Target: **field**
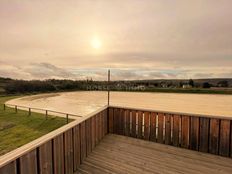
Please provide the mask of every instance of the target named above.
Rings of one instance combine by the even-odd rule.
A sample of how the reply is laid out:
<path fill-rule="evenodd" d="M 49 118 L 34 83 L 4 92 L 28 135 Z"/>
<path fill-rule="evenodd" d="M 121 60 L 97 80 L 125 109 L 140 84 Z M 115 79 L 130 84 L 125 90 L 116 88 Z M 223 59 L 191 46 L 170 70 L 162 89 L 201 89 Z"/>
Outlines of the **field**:
<path fill-rule="evenodd" d="M 11 96 L 9 97 L 0 97 L 0 155 L 2 155 L 27 143 L 60 127 L 66 124 L 66 119 L 60 117 L 56 117 L 48 116 L 48 119 L 46 120 L 43 114 L 35 113 L 32 112 L 30 116 L 28 116 L 28 112 L 26 111 L 18 110 L 18 113 L 15 113 L 14 109 L 10 108 L 7 107 L 5 112 L 3 109 L 3 103 L 6 101 L 17 97 L 15 96 Z"/>

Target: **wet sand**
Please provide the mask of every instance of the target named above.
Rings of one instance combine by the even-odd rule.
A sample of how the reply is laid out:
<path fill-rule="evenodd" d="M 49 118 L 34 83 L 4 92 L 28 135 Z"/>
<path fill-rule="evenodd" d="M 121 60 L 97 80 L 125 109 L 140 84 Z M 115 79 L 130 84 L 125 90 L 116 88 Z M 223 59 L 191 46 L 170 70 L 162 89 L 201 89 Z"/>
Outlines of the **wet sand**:
<path fill-rule="evenodd" d="M 156 110 L 176 112 L 186 113 L 201 114 L 221 116 L 232 116 L 232 95 L 191 94 L 157 93 L 150 93 L 128 92 L 111 92 L 110 103 L 111 105 L 122 106 L 137 108 L 151 109 Z M 107 92 L 93 92 L 88 91 L 84 92 L 68 92 L 49 94 L 44 94 L 29 96 L 11 100 L 6 103 L 15 104 L 23 106 L 40 108 L 69 113 L 80 115 L 84 116 L 106 105 L 107 103 Z"/>

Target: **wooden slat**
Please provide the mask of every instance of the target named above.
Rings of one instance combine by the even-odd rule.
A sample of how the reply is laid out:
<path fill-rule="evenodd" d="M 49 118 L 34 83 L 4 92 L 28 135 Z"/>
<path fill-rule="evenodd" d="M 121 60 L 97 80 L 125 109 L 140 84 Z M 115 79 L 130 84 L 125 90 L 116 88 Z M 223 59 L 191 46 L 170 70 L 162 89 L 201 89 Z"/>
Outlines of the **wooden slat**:
<path fill-rule="evenodd" d="M 86 139 L 87 153 L 87 157 L 91 152 L 91 147 L 92 149 L 91 140 L 91 126 L 90 122 L 91 124 L 90 119 L 88 119 L 84 122 L 86 122 Z"/>
<path fill-rule="evenodd" d="M 150 138 L 150 113 L 148 112 L 144 112 L 144 138 L 145 140 L 149 140 Z"/>
<path fill-rule="evenodd" d="M 209 135 L 209 118 L 205 118 L 201 117 L 200 120 L 200 127 L 199 142 L 199 151 L 204 152 L 208 152 L 209 142 L 208 143 Z"/>
<path fill-rule="evenodd" d="M 182 116 L 182 122 L 181 127 L 182 125 L 181 134 L 181 147 L 188 148 L 189 146 L 189 131 L 190 117 L 188 116 Z"/>
<path fill-rule="evenodd" d="M 220 120 L 218 119 L 210 119 L 210 130 L 209 145 L 209 152 L 213 154 L 218 154 L 219 146 L 219 132 Z"/>
<path fill-rule="evenodd" d="M 52 143 L 53 142 L 49 141 L 39 147 L 39 170 L 41 174 L 48 174 L 53 173 L 52 156 Z"/>
<path fill-rule="evenodd" d="M 142 134 L 143 118 L 143 112 L 139 111 L 138 112 L 138 133 L 137 138 L 141 138 L 140 139 L 143 137 Z"/>
<path fill-rule="evenodd" d="M 81 157 L 81 153 L 80 140 L 80 126 L 78 125 L 74 127 L 73 130 L 73 148 L 74 152 L 73 150 L 74 158 L 73 156 L 74 164 L 74 171 L 78 171 L 77 170 L 81 163 L 80 161 Z"/>
<path fill-rule="evenodd" d="M 93 149 L 96 145 L 96 116 L 93 116 L 91 119 L 91 128 L 92 126 L 91 131 L 92 131 L 91 135 L 92 141 L 91 143 L 92 147 L 92 151 Z"/>
<path fill-rule="evenodd" d="M 173 145 L 177 147 L 179 146 L 179 136 L 180 124 L 181 116 L 179 115 L 173 115 Z"/>
<path fill-rule="evenodd" d="M 132 113 L 132 135 L 131 133 L 132 137 L 136 137 L 136 111 L 133 110 Z"/>
<path fill-rule="evenodd" d="M 20 156 L 19 162 L 20 160 L 20 173 L 23 174 L 28 174 L 30 173 L 37 174 L 37 155 L 36 150 L 34 150 L 26 154 L 21 157 Z"/>
<path fill-rule="evenodd" d="M 98 119 L 99 117 L 98 122 L 98 143 L 99 143 L 102 137 L 102 114 L 101 111 L 98 115 Z"/>
<path fill-rule="evenodd" d="M 130 111 L 129 110 L 125 110 L 125 134 L 126 136 L 130 136 Z"/>
<path fill-rule="evenodd" d="M 120 119 L 119 124 L 119 133 L 120 135 L 124 135 L 125 129 L 125 125 L 124 116 L 125 110 L 124 109 L 120 109 L 120 114 L 119 115 Z"/>
<path fill-rule="evenodd" d="M 165 144 L 166 144 L 170 145 L 171 143 L 171 115 L 169 114 L 165 114 Z"/>
<path fill-rule="evenodd" d="M 158 113 L 158 141 L 156 142 L 163 143 L 163 133 L 164 129 L 163 131 L 164 127 L 164 114 L 162 113 Z"/>
<path fill-rule="evenodd" d="M 150 140 L 154 142 L 156 142 L 156 113 L 152 112 L 150 118 Z"/>
<path fill-rule="evenodd" d="M 81 130 L 80 135 L 81 133 L 81 164 L 83 162 L 86 157 L 86 135 L 85 122 L 82 122 L 80 125 L 81 129 L 79 130 Z M 98 114 L 97 117 L 95 118 L 98 118 Z"/>
<path fill-rule="evenodd" d="M 104 137 L 108 132 L 108 110 L 104 110 L 103 113 L 104 111 Z"/>
<path fill-rule="evenodd" d="M 99 114 L 96 114 L 95 118 L 96 116 L 95 121 L 95 144 L 97 145 L 99 142 Z"/>
<path fill-rule="evenodd" d="M 114 108 L 113 117 L 114 125 L 113 123 L 114 133 L 117 134 L 118 132 L 118 109 L 116 108 Z"/>
<path fill-rule="evenodd" d="M 16 161 L 14 161 L 8 164 L 3 167 L 0 168 L 0 174 L 17 174 L 17 172 Z"/>
<path fill-rule="evenodd" d="M 63 142 L 64 142 L 63 138 L 63 134 L 62 134 L 58 136 L 53 139 L 53 156 L 54 154 L 53 159 L 54 159 L 53 163 L 54 173 L 60 174 L 64 174 L 64 146 Z"/>
<path fill-rule="evenodd" d="M 108 119 L 109 125 L 109 133 L 113 133 L 114 131 L 114 129 L 113 124 L 114 126 L 113 113 L 114 109 L 113 108 L 109 108 L 109 121 Z"/>
<path fill-rule="evenodd" d="M 64 158 L 65 162 L 65 173 L 69 173 L 73 172 L 73 167 L 74 169 L 73 162 L 73 134 L 72 129 L 69 130 L 64 133 L 64 152 L 65 156 L 64 154 L 65 160 Z"/>
<path fill-rule="evenodd" d="M 190 149 L 195 150 L 199 151 L 198 150 L 199 142 L 199 117 L 196 117 L 192 116 L 191 118 L 190 125 L 191 123 L 190 128 Z"/>
<path fill-rule="evenodd" d="M 220 127 L 220 136 L 219 153 L 220 155 L 228 157 L 230 152 L 230 120 L 221 120 Z"/>

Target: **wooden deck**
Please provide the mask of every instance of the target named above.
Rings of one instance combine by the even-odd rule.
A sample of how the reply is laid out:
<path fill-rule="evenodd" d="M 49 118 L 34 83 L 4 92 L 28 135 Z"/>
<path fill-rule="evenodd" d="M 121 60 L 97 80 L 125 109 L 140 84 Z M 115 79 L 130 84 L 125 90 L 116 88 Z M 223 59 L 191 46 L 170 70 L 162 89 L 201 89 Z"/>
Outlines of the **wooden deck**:
<path fill-rule="evenodd" d="M 167 174 L 180 173 L 197 174 L 208 173 L 213 174 L 232 173 L 232 159 L 190 150 L 170 146 L 151 142 L 133 138 L 117 135 L 111 134 L 107 134 L 102 140 L 83 162 L 80 167 L 76 173 L 81 173 L 85 174 L 90 173 L 98 174 L 107 173 L 143 173 L 141 174 L 149 173 L 163 173 Z"/>

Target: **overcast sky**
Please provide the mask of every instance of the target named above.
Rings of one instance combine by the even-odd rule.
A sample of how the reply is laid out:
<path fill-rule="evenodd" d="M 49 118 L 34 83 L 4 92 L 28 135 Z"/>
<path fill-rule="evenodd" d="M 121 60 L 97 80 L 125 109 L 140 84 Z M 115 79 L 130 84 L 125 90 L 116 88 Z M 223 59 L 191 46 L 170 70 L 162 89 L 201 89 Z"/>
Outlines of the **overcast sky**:
<path fill-rule="evenodd" d="M 128 79 L 195 78 L 232 77 L 232 0 L 226 0 L 128 0 L 48 0 L 0 0 L 0 76 L 22 79 L 35 79 L 58 78 L 84 79 L 89 76 L 99 80 L 105 80 L 108 67 L 112 69 L 113 79 Z M 98 49 L 94 48 L 91 43 L 96 38 L 102 44 Z"/>

